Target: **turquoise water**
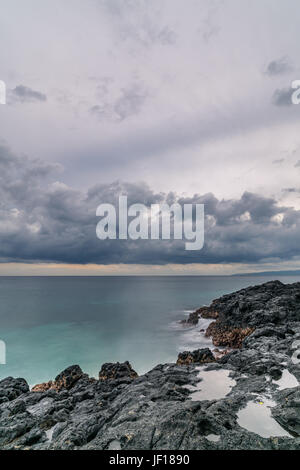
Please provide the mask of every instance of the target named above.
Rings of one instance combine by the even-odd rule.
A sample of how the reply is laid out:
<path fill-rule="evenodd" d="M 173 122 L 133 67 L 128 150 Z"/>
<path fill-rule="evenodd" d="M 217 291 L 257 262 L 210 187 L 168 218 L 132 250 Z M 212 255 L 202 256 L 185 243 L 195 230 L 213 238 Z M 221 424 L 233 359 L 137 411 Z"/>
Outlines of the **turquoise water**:
<path fill-rule="evenodd" d="M 66 367 L 73 364 L 79 364 L 86 373 L 96 376 L 103 362 L 111 362 L 129 360 L 139 373 L 145 372 L 159 363 L 175 361 L 179 350 L 195 348 L 207 345 L 208 341 L 198 335 L 199 328 L 184 329 L 178 325 L 178 321 L 200 306 L 208 304 L 215 298 L 238 289 L 270 280 L 270 276 L 250 277 L 243 276 L 227 277 L 25 277 L 0 277 L 0 340 L 5 341 L 7 349 L 7 365 L 0 365 L 0 379 L 8 376 L 23 377 L 32 385 L 53 378 Z M 275 277 L 286 283 L 300 281 L 300 277 L 285 276 Z"/>

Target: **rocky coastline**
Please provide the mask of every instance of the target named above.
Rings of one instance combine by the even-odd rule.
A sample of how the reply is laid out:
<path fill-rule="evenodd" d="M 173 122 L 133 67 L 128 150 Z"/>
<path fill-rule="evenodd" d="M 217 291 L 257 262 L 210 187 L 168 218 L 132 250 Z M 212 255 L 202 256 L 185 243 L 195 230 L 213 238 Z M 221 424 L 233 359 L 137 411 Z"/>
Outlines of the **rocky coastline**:
<path fill-rule="evenodd" d="M 169 450 L 247 450 L 300 449 L 300 283 L 285 285 L 277 280 L 261 285 L 247 288 L 214 300 L 209 307 L 203 307 L 192 313 L 182 326 L 197 326 L 200 317 L 212 320 L 204 335 L 211 338 L 216 350 L 205 349 L 180 353 L 176 364 L 161 364 L 142 376 L 138 376 L 129 363 L 103 364 L 97 379 L 89 377 L 78 365 L 72 366 L 59 374 L 54 381 L 36 385 L 31 391 L 25 379 L 10 377 L 0 381 L 0 450 L 7 450 Z"/>

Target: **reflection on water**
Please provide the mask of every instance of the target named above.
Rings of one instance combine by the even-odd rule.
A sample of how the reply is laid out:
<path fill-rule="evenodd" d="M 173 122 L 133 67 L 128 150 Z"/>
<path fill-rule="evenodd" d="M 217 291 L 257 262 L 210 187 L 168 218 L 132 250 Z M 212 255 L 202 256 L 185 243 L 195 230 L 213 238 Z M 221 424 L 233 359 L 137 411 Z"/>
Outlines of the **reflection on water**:
<path fill-rule="evenodd" d="M 192 392 L 191 397 L 192 401 L 216 400 L 218 399 L 225 398 L 236 384 L 235 380 L 229 377 L 230 372 L 229 370 L 205 371 L 200 367 L 196 369 L 200 371 L 197 377 L 201 381 L 195 386 L 189 385 L 185 386 Z"/>
<path fill-rule="evenodd" d="M 273 383 L 278 385 L 279 390 L 283 390 L 296 387 L 299 385 L 298 381 L 295 376 L 290 373 L 287 369 L 285 369 L 282 374 L 282 377 L 278 380 L 277 381 L 273 380 Z"/>
<path fill-rule="evenodd" d="M 271 415 L 271 408 L 277 404 L 275 402 L 265 398 L 260 402 L 252 401 L 248 402 L 245 408 L 244 408 L 238 412 L 238 423 L 240 426 L 265 438 L 280 436 L 292 437 L 288 432 L 283 429 Z"/>

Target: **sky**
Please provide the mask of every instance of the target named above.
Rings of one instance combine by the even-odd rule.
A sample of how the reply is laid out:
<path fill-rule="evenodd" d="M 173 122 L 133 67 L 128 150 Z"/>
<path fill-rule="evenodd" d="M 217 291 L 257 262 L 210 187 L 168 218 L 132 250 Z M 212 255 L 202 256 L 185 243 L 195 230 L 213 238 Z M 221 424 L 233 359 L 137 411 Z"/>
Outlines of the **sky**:
<path fill-rule="evenodd" d="M 0 77 L 7 85 L 7 104 L 0 107 L 0 275 L 90 274 L 214 274 L 299 268 L 300 188 L 300 137 L 299 128 L 300 107 L 292 104 L 291 82 L 300 80 L 299 27 L 300 4 L 298 0 L 28 0 L 0 0 Z M 96 238 L 96 208 L 101 202 L 116 203 L 120 194 L 127 194 L 130 201 L 147 204 L 164 202 L 205 203 L 205 246 L 200 252 L 187 253 L 179 241 L 101 241 Z"/>

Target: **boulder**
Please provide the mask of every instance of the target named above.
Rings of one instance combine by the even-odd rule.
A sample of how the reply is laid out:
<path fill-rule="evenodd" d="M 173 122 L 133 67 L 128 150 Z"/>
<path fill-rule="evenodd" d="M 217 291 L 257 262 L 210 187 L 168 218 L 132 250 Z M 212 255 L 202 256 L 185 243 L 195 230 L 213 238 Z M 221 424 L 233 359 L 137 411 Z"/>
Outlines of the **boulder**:
<path fill-rule="evenodd" d="M 190 364 L 199 363 L 201 364 L 215 362 L 216 359 L 210 349 L 206 348 L 207 349 L 201 349 L 190 352 L 189 351 L 183 352 L 178 355 L 177 364 L 180 365 L 186 365 Z"/>
<path fill-rule="evenodd" d="M 127 360 L 126 362 L 122 363 L 104 363 L 99 373 L 99 380 L 104 381 L 113 380 L 128 379 L 134 379 L 138 377 L 138 374 L 134 370 L 131 365 Z"/>

